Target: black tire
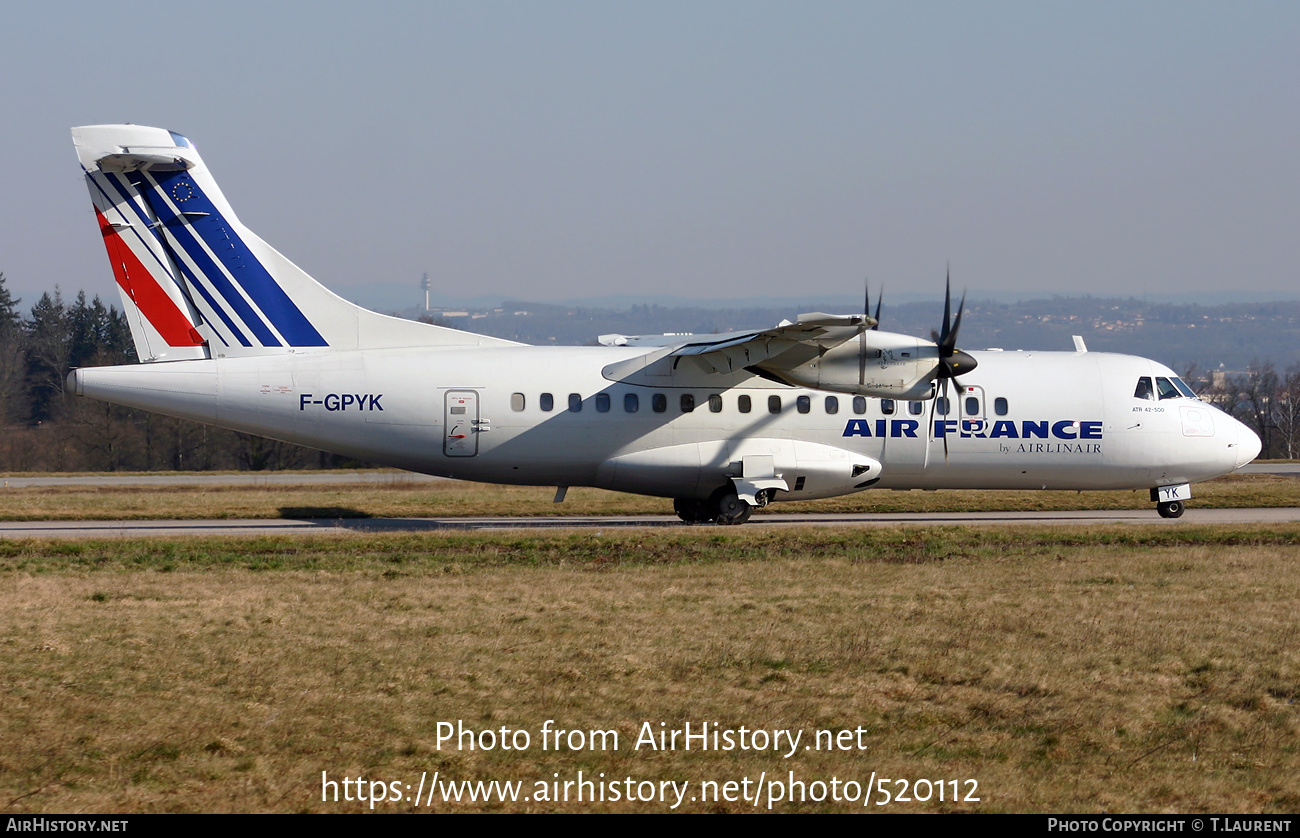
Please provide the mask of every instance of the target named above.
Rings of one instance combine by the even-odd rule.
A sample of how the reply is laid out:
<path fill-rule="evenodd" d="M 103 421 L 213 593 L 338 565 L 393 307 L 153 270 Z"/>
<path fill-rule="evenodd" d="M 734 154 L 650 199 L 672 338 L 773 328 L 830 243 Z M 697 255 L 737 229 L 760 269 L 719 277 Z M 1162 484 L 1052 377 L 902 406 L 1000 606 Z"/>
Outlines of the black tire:
<path fill-rule="evenodd" d="M 711 520 L 710 513 L 707 501 L 690 498 L 678 498 L 673 501 L 674 512 L 684 523 L 704 523 Z"/>
<path fill-rule="evenodd" d="M 1184 504 L 1180 501 L 1170 501 L 1158 503 L 1157 508 L 1158 513 L 1162 518 L 1173 519 L 1181 517 L 1185 510 Z"/>
<path fill-rule="evenodd" d="M 742 524 L 748 521 L 753 511 L 753 507 L 738 497 L 734 490 L 729 487 L 724 487 L 713 494 L 709 501 L 709 511 L 714 522 L 721 525 L 735 525 Z"/>

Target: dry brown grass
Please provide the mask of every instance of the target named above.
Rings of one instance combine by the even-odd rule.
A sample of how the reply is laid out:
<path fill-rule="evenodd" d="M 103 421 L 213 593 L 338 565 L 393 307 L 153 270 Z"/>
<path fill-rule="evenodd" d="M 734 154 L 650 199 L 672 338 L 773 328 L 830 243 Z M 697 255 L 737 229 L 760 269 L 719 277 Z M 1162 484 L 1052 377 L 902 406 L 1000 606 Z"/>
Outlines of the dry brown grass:
<path fill-rule="evenodd" d="M 672 514 L 670 501 L 579 487 L 571 489 L 564 504 L 553 504 L 554 489 L 455 482 L 413 483 L 396 481 L 388 484 L 361 483 L 335 486 L 179 486 L 162 489 L 141 487 L 0 488 L 0 520 L 105 520 L 235 518 L 427 517 Z M 1146 491 L 1110 491 L 1106 492 L 941 490 L 933 492 L 868 491 L 840 498 L 772 506 L 776 512 L 936 512 L 1040 510 L 1152 509 Z M 1273 475 L 1236 475 L 1196 485 L 1191 508 L 1300 506 L 1300 479 Z"/>
<path fill-rule="evenodd" d="M 623 531 L 80 542 L 13 541 L 0 544 L 0 802 L 5 811 L 341 811 L 365 806 L 321 801 L 320 774 L 417 784 L 422 771 L 457 778 L 533 782 L 603 772 L 609 777 L 703 781 L 795 775 L 805 780 L 889 778 L 978 779 L 981 803 L 892 805 L 883 810 L 1285 812 L 1300 808 L 1299 528 L 1152 528 L 836 529 Z M 643 721 L 796 729 L 867 729 L 865 750 L 846 753 L 803 751 L 788 760 L 768 753 L 632 750 L 636 729 Z M 530 729 L 534 746 L 525 752 L 437 750 L 436 723 L 460 719 L 475 727 Z M 614 728 L 624 737 L 618 753 L 540 751 L 536 733 L 548 718 L 567 728 Z M 661 804 L 532 803 L 434 807 L 661 811 Z M 696 803 L 682 808 L 749 811 L 744 803 Z M 843 808 L 806 802 L 777 806 L 782 811 Z"/>

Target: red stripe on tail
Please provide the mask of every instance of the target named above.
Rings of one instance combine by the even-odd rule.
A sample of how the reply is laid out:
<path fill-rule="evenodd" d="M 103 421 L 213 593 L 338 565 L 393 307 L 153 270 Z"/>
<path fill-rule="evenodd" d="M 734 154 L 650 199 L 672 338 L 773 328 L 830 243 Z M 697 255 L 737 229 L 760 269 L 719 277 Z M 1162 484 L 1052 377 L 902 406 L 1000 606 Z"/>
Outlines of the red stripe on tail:
<path fill-rule="evenodd" d="M 121 239 L 120 235 L 97 209 L 96 214 L 116 281 L 163 338 L 172 347 L 201 346 L 205 343 L 188 318 L 176 305 L 132 251 Z"/>

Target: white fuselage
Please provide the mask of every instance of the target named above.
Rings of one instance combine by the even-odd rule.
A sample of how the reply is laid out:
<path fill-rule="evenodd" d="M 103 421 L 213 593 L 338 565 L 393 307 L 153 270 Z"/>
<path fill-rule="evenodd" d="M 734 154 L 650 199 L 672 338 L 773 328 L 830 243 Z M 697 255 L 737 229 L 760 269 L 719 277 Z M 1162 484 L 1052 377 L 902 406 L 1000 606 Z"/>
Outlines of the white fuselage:
<path fill-rule="evenodd" d="M 899 402 L 790 387 L 742 372 L 732 375 L 705 374 L 685 359 L 675 366 L 643 366 L 644 348 L 499 346 L 316 352 L 76 370 L 73 376 L 77 394 L 198 420 L 411 470 L 461 479 L 529 485 L 590 486 L 668 497 L 704 498 L 758 462 L 787 485 L 773 500 L 794 500 L 839 495 L 865 488 L 1136 489 L 1195 482 L 1226 474 L 1254 458 L 1260 443 L 1250 430 L 1209 404 L 1186 397 L 1151 400 L 1134 396 L 1138 378 L 1175 375 L 1155 362 L 1131 356 L 1084 352 L 974 352 L 979 367 L 951 388 L 949 415 L 932 414 L 933 401 Z"/>

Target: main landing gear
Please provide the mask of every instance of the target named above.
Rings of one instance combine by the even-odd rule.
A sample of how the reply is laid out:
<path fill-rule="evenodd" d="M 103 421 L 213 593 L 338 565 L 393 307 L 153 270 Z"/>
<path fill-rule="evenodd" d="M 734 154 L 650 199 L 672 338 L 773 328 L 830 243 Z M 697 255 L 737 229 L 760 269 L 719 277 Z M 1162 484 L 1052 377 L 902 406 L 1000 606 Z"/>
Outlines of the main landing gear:
<path fill-rule="evenodd" d="M 714 523 L 724 525 L 742 524 L 749 520 L 754 507 L 739 498 L 732 487 L 723 487 L 718 490 L 707 500 L 680 498 L 674 500 L 674 510 L 680 519 L 687 523 Z"/>

